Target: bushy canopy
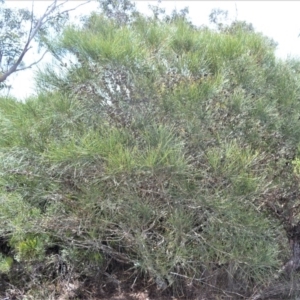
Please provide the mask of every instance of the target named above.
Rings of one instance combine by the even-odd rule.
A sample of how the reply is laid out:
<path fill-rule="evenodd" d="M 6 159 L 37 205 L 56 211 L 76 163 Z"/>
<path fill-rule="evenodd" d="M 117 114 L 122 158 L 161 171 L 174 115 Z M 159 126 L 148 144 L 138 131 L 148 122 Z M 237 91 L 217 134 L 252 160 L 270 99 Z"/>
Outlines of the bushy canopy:
<path fill-rule="evenodd" d="M 259 284 L 266 285 L 290 254 L 285 230 L 298 221 L 298 176 L 291 161 L 295 159 L 300 138 L 299 61 L 280 61 L 274 57 L 274 43 L 242 22 L 236 22 L 220 31 L 193 27 L 183 16 L 164 20 L 137 15 L 129 24 L 122 25 L 95 12 L 86 21 L 83 27 L 68 27 L 61 38 L 53 42 L 52 50 L 64 60 L 71 59 L 59 72 L 51 65 L 36 76 L 39 95 L 21 103 L 11 99 L 0 100 L 0 156 L 1 188 L 0 235 L 9 245 L 10 249 L 1 259 L 0 268 L 14 280 L 14 265 L 18 263 L 32 267 L 21 271 L 29 275 L 43 263 L 41 274 L 36 276 L 36 282 L 42 283 L 57 264 L 54 256 L 66 265 L 73 276 L 101 278 L 99 274 L 123 270 L 131 284 L 141 279 L 148 279 L 160 289 L 172 288 L 175 295 L 187 294 L 187 282 L 202 290 L 235 292 L 247 296 Z"/>

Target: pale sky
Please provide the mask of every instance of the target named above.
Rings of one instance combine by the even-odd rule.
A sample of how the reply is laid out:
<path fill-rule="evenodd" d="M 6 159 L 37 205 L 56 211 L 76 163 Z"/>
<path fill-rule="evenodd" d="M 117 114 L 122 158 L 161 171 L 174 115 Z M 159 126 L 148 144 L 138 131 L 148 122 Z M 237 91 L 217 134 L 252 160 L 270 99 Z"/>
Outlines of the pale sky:
<path fill-rule="evenodd" d="M 219 8 L 228 11 L 228 17 L 232 20 L 244 20 L 252 23 L 255 29 L 272 38 L 279 44 L 276 53 L 277 57 L 285 59 L 287 56 L 300 57 L 300 37 L 298 37 L 300 30 L 300 1 L 166 1 L 163 0 L 159 5 L 167 9 L 167 13 L 171 11 L 175 8 L 179 10 L 185 7 L 189 7 L 189 14 L 192 21 L 195 25 L 209 24 L 209 14 L 213 8 Z M 28 70 L 19 72 L 18 75 L 11 77 L 8 82 L 12 87 L 10 94 L 20 99 L 20 100 L 34 93 L 33 72 L 34 68 Z M 88 14 L 97 8 L 97 2 L 93 1 L 92 3 L 82 6 L 72 14 L 73 19 L 80 14 Z M 157 5 L 158 1 L 134 1 L 138 10 L 146 14 L 150 13 L 148 5 Z M 10 0 L 5 3 L 11 7 L 31 7 L 31 1 L 14 1 Z M 35 12 L 42 14 L 51 1 L 35 1 Z M 24 62 L 29 63 L 34 60 L 36 54 L 32 53 L 28 53 Z M 75 7 L 83 1 L 69 1 L 68 6 Z M 50 55 L 43 62 L 51 61 Z M 42 67 L 42 62 L 38 65 Z"/>

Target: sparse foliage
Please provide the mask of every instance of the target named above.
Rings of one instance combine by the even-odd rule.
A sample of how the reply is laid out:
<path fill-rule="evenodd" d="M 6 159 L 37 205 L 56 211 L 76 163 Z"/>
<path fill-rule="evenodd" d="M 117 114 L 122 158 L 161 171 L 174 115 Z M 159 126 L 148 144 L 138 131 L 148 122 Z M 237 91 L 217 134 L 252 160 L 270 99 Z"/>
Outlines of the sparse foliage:
<path fill-rule="evenodd" d="M 136 12 L 135 6 L 131 1 L 127 0 L 105 0 L 107 1 L 98 0 L 100 8 L 101 8 L 103 12 L 108 18 L 113 19 L 118 25 L 122 25 L 127 24 L 131 21 L 133 17 Z"/>
<path fill-rule="evenodd" d="M 63 4 L 67 2 L 59 3 L 55 0 L 47 7 L 47 8 L 42 16 L 38 18 L 34 16 L 34 2 L 33 0 L 31 10 L 25 9 L 12 9 L 4 6 L 4 1 L 0 9 L 0 82 L 2 87 L 6 85 L 4 83 L 8 77 L 14 73 L 31 67 L 41 61 L 45 54 L 45 52 L 40 55 L 39 59 L 27 65 L 24 64 L 24 58 L 26 54 L 32 47 L 34 41 L 38 42 L 40 48 L 45 47 L 45 42 L 49 39 L 51 31 L 54 31 L 58 35 L 61 31 L 68 18 L 68 12 L 73 9 L 61 11 L 60 9 Z"/>
<path fill-rule="evenodd" d="M 223 10 L 218 8 L 216 8 L 212 10 L 209 16 L 209 18 L 210 22 L 216 25 L 219 30 L 223 28 L 225 24 L 228 20 L 228 11 Z"/>

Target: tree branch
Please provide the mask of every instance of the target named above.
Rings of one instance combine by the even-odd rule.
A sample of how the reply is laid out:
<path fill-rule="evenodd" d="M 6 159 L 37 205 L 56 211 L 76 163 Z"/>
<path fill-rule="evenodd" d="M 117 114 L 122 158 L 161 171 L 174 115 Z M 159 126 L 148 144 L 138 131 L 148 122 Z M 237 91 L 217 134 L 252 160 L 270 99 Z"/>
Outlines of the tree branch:
<path fill-rule="evenodd" d="M 69 9 L 65 11 L 61 12 L 63 13 L 75 10 L 79 7 L 86 4 L 91 2 L 93 0 L 87 0 L 86 2 L 82 3 L 71 9 Z M 66 0 L 65 2 L 67 2 Z"/>
<path fill-rule="evenodd" d="M 27 41 L 18 59 L 5 73 L 0 76 L 0 82 L 4 82 L 12 73 L 16 72 L 16 71 L 18 67 L 21 63 L 25 55 L 29 49 L 29 46 L 33 38 L 34 38 L 38 31 L 45 22 L 43 22 L 45 18 L 49 16 L 56 8 L 57 0 L 55 0 L 52 4 L 48 6 L 45 12 L 42 16 L 38 21 L 36 26 L 35 27 L 32 32 L 32 27 L 30 30 Z"/>
<path fill-rule="evenodd" d="M 23 68 L 17 69 L 14 71 L 16 72 L 28 69 L 37 64 L 42 60 L 46 53 L 48 53 L 48 50 L 46 50 L 40 58 L 40 59 Z"/>
<path fill-rule="evenodd" d="M 15 63 L 5 72 L 2 74 L 0 74 L 0 82 L 4 82 L 12 73 L 30 68 L 34 65 L 41 61 L 42 57 L 43 58 L 47 51 L 42 55 L 41 59 L 24 68 L 18 69 L 18 67 L 21 63 L 22 62 L 25 55 L 30 48 L 29 46 L 31 42 L 43 25 L 48 21 L 49 21 L 49 15 L 54 11 L 67 2 L 69 1 L 67 0 L 62 3 L 61 2 L 58 6 L 57 2 L 58 0 L 54 0 L 52 4 L 49 5 L 43 15 L 40 17 L 35 26 L 33 26 L 34 21 L 33 12 L 33 3 L 32 6 L 32 12 L 30 28 L 27 41 L 19 57 Z M 68 9 L 60 13 L 66 13 L 70 11 L 72 11 L 76 9 L 82 5 L 89 3 L 91 0 L 89 0 L 71 9 Z"/>

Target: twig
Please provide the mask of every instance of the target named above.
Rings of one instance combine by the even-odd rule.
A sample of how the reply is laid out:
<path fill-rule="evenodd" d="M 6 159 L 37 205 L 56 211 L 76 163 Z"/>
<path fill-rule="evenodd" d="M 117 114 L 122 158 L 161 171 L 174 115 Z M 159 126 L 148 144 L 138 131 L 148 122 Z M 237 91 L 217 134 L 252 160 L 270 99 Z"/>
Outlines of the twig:
<path fill-rule="evenodd" d="M 216 290 L 220 291 L 226 295 L 227 296 L 229 296 L 228 293 L 238 295 L 238 296 L 246 299 L 246 297 L 238 293 L 234 292 L 227 292 L 223 290 L 218 288 L 213 285 L 206 283 L 203 279 L 199 279 L 188 277 L 188 276 L 173 272 L 170 272 L 171 275 L 173 275 L 187 279 L 194 281 L 196 281 L 201 282 L 201 283 L 211 287 L 215 289 Z"/>

